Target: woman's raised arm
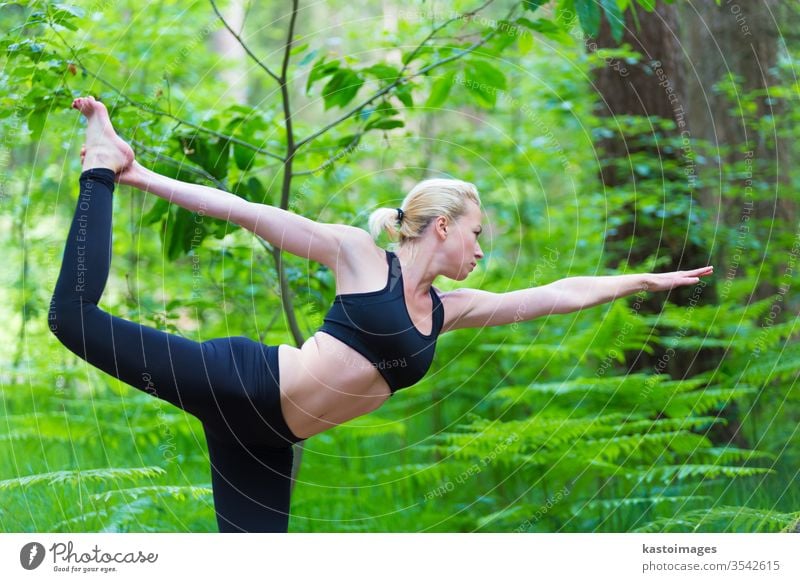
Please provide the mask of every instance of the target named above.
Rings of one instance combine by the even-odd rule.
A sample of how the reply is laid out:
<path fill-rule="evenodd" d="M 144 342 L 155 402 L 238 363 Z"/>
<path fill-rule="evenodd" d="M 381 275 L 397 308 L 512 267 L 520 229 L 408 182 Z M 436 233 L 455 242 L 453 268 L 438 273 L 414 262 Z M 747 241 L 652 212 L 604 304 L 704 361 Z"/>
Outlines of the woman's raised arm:
<path fill-rule="evenodd" d="M 348 254 L 348 248 L 365 243 L 369 236 L 367 232 L 359 228 L 346 225 L 317 222 L 283 209 L 269 205 L 250 202 L 234 194 L 206 186 L 184 182 L 158 174 L 135 162 L 120 177 L 120 182 L 153 194 L 193 212 L 232 222 L 248 229 L 273 245 L 295 255 L 315 261 L 334 269 Z"/>

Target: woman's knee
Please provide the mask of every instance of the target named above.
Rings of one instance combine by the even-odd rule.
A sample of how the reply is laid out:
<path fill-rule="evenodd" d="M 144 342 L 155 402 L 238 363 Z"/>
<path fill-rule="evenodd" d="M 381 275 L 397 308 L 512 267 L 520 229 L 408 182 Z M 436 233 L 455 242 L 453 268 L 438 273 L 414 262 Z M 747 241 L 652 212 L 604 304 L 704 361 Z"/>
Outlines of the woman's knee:
<path fill-rule="evenodd" d="M 86 334 L 92 333 L 90 323 L 93 318 L 93 311 L 100 311 L 96 305 L 87 303 L 83 304 L 75 301 L 66 301 L 54 296 L 51 300 L 48 312 L 48 329 L 58 338 L 61 343 L 72 350 L 81 346 Z"/>
<path fill-rule="evenodd" d="M 48 312 L 48 329 L 60 340 L 74 330 L 76 321 L 75 312 L 80 309 L 70 302 L 63 301 L 54 295 L 51 299 Z"/>

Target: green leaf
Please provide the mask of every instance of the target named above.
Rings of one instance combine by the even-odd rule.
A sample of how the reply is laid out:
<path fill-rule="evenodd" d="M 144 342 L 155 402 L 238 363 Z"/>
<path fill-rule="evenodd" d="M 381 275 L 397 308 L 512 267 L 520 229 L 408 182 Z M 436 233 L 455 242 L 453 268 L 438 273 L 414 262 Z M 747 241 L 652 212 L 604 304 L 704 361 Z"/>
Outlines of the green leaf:
<path fill-rule="evenodd" d="M 388 101 L 382 101 L 374 110 L 375 113 L 382 116 L 387 117 L 395 116 L 399 113 L 397 109 L 391 105 Z"/>
<path fill-rule="evenodd" d="M 311 88 L 314 83 L 319 80 L 336 72 L 339 67 L 340 60 L 336 59 L 325 63 L 326 55 L 323 55 L 314 65 L 309 75 L 306 87 L 306 93 L 309 94 Z"/>
<path fill-rule="evenodd" d="M 374 120 L 370 122 L 365 126 L 365 130 L 377 129 L 381 129 L 386 130 L 405 126 L 403 120 L 397 119 L 380 118 Z"/>
<path fill-rule="evenodd" d="M 254 177 L 250 177 L 247 182 L 246 198 L 250 201 L 259 203 L 263 203 L 266 196 L 266 191 L 261 181 Z"/>
<path fill-rule="evenodd" d="M 479 103 L 487 107 L 493 107 L 496 102 L 498 92 L 506 89 L 506 82 L 505 75 L 497 68 L 485 61 L 475 59 L 465 62 L 466 79 L 464 84 L 469 91 L 478 98 Z"/>
<path fill-rule="evenodd" d="M 567 31 L 571 30 L 574 23 L 575 15 L 575 0 L 558 0 L 558 4 L 556 6 L 553 20 L 558 25 Z"/>
<path fill-rule="evenodd" d="M 383 63 L 378 63 L 362 70 L 361 72 L 382 80 L 390 82 L 395 80 L 399 75 L 399 71 L 396 67 Z"/>
<path fill-rule="evenodd" d="M 421 58 L 427 55 L 433 54 L 438 47 L 434 47 L 427 45 L 418 48 L 414 50 L 408 52 L 403 55 L 402 60 L 403 65 L 406 65 L 413 60 Z"/>
<path fill-rule="evenodd" d="M 306 54 L 298 63 L 300 67 L 307 65 L 318 53 L 320 49 L 313 49 Z"/>
<path fill-rule="evenodd" d="M 325 104 L 325 109 L 335 106 L 343 107 L 353 99 L 365 81 L 355 71 L 348 69 L 338 69 L 330 80 L 323 89 L 322 94 Z"/>
<path fill-rule="evenodd" d="M 194 246 L 198 246 L 206 234 L 206 229 L 195 222 L 193 213 L 181 207 L 173 205 L 174 209 L 174 218 L 170 226 L 169 222 L 163 230 L 163 243 L 166 249 L 168 260 L 173 261 L 185 254 Z"/>
<path fill-rule="evenodd" d="M 396 87 L 394 92 L 396 97 L 407 107 L 413 107 L 412 86 L 404 83 Z"/>
<path fill-rule="evenodd" d="M 166 199 L 158 198 L 150 210 L 142 219 L 143 225 L 147 226 L 153 224 L 162 220 L 165 214 L 169 211 L 170 204 Z"/>
<path fill-rule="evenodd" d="M 592 36 L 596 36 L 599 32 L 601 12 L 596 0 L 575 0 L 575 6 L 578 17 L 584 32 Z"/>
<path fill-rule="evenodd" d="M 207 139 L 202 138 L 196 133 L 178 133 L 176 136 L 186 157 L 201 167 L 217 180 L 224 180 L 227 176 L 230 151 L 230 142 L 221 138 Z M 214 127 L 213 118 L 206 122 L 206 127 Z"/>
<path fill-rule="evenodd" d="M 516 20 L 517 24 L 539 33 L 547 37 L 557 41 L 563 41 L 565 38 L 564 30 L 562 28 L 552 21 L 547 19 L 537 19 L 533 21 L 521 17 Z"/>
<path fill-rule="evenodd" d="M 506 89 L 507 85 L 504 73 L 499 69 L 484 60 L 472 59 L 466 63 L 467 68 L 475 77 L 479 81 L 487 84 L 497 89 Z"/>
<path fill-rule="evenodd" d="M 9 57 L 26 56 L 34 61 L 39 61 L 43 55 L 45 46 L 44 44 L 36 42 L 30 39 L 26 39 L 19 42 L 15 43 L 9 45 L 6 52 Z"/>
<path fill-rule="evenodd" d="M 290 51 L 290 55 L 294 56 L 303 51 L 307 49 L 309 45 L 309 43 L 304 43 L 293 46 Z"/>
<path fill-rule="evenodd" d="M 65 19 L 70 18 L 82 18 L 85 14 L 84 10 L 78 7 L 59 3 L 54 3 L 49 6 L 51 15 L 55 18 Z M 60 22 L 57 19 L 56 22 Z"/>
<path fill-rule="evenodd" d="M 645 11 L 649 12 L 653 12 L 655 8 L 655 4 L 656 4 L 655 0 L 637 0 L 637 2 Z"/>
<path fill-rule="evenodd" d="M 617 0 L 601 0 L 601 4 L 605 13 L 610 26 L 611 33 L 616 42 L 621 42 L 624 30 L 624 20 Z"/>
<path fill-rule="evenodd" d="M 339 148 L 343 148 L 347 149 L 355 147 L 360 142 L 361 134 L 349 134 L 337 140 L 337 145 Z"/>
<path fill-rule="evenodd" d="M 32 141 L 38 141 L 41 136 L 47 116 L 47 112 L 45 110 L 37 109 L 30 113 L 28 120 L 28 126 L 32 133 L 31 137 Z"/>
<path fill-rule="evenodd" d="M 540 7 L 550 0 L 524 0 L 523 4 L 525 9 L 529 10 L 532 12 L 536 11 Z"/>
<path fill-rule="evenodd" d="M 239 144 L 234 143 L 233 146 L 234 160 L 238 168 L 242 170 L 247 170 L 251 167 L 255 160 L 256 156 L 255 150 L 243 146 Z"/>
<path fill-rule="evenodd" d="M 444 103 L 452 88 L 455 71 L 450 71 L 437 79 L 432 85 L 430 94 L 426 102 L 426 106 L 432 108 L 438 108 Z"/>

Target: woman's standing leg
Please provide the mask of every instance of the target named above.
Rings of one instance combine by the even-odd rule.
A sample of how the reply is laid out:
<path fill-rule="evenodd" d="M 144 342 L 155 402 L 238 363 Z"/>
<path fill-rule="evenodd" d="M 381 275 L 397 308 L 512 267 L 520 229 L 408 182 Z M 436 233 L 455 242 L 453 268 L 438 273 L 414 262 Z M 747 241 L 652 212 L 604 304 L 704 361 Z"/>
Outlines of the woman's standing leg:
<path fill-rule="evenodd" d="M 210 461 L 214 502 L 219 531 L 225 533 L 248 532 L 252 533 L 287 532 L 289 523 L 293 447 L 289 445 L 278 447 L 241 442 L 227 436 L 220 436 L 206 428 L 206 436 Z"/>

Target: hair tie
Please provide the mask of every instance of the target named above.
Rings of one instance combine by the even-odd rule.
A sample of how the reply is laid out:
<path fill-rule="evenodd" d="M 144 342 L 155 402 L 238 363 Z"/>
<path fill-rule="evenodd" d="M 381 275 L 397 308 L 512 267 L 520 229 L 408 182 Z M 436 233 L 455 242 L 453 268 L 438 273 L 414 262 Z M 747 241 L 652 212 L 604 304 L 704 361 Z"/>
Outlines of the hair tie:
<path fill-rule="evenodd" d="M 402 222 L 404 215 L 404 211 L 401 209 L 403 208 L 396 208 L 396 209 L 398 213 L 398 217 L 397 222 L 400 223 Z"/>

